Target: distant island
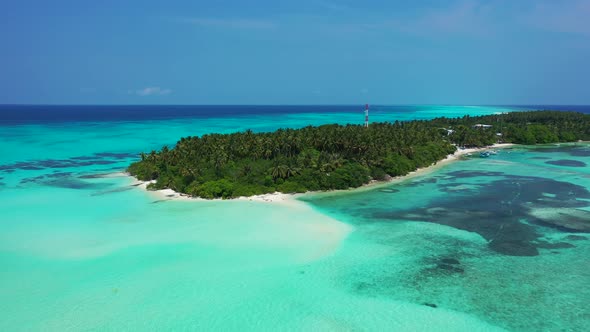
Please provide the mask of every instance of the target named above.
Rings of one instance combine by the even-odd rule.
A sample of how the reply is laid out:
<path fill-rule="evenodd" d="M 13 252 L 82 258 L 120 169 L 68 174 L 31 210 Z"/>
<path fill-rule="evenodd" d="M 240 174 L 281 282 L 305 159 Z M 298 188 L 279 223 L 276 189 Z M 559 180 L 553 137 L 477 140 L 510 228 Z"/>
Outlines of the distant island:
<path fill-rule="evenodd" d="M 333 125 L 310 126 L 299 129 L 280 129 L 273 132 L 255 133 L 250 130 L 229 134 L 209 134 L 198 137 L 183 137 L 172 150 L 165 146 L 159 152 L 141 153 L 141 160 L 131 164 L 127 171 L 141 181 L 156 180 L 149 185 L 148 189 L 169 189 L 192 196 L 209 199 L 220 198 L 225 199 L 278 192 L 291 193 L 357 188 L 373 180 L 382 181 L 392 177 L 405 175 L 419 168 L 429 166 L 443 159 L 456 151 L 457 147 L 485 147 L 499 142 L 522 144 L 538 144 L 590 140 L 590 115 L 572 112 L 546 111 L 527 111 L 474 117 L 444 118 L 387 123 L 373 123 L 367 129 L 361 125 Z"/>

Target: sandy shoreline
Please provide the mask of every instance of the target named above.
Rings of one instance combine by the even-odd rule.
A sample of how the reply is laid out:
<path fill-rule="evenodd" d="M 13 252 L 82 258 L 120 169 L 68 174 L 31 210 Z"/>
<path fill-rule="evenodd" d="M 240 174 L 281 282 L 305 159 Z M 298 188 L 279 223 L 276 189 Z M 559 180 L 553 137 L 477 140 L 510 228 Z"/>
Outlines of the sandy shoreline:
<path fill-rule="evenodd" d="M 445 158 L 430 166 L 418 169 L 406 175 L 395 177 L 389 180 L 383 181 L 373 181 L 360 187 L 344 190 L 322 191 L 293 194 L 287 194 L 278 192 L 267 194 L 246 197 L 244 196 L 224 201 L 233 201 L 231 200 L 262 202 L 289 205 L 298 205 L 296 198 L 308 195 L 314 195 L 331 194 L 357 192 L 376 188 L 389 185 L 393 183 L 398 183 L 409 179 L 427 174 L 461 158 L 463 156 L 491 149 L 500 149 L 515 145 L 511 143 L 503 143 L 481 148 L 458 149 L 454 154 L 450 154 Z M 161 200 L 176 200 L 211 201 L 211 200 L 191 196 L 177 192 L 171 189 L 164 189 L 153 191 L 147 189 L 147 185 L 156 181 L 140 181 L 134 178 L 132 185 L 145 190 L 154 195 Z M 213 199 L 217 201 L 223 199 Z"/>

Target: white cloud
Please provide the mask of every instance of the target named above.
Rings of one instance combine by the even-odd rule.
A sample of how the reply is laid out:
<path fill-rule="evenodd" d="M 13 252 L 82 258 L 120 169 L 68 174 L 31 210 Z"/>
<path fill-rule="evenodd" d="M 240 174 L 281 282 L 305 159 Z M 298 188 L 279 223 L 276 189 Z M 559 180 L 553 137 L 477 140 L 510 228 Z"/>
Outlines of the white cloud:
<path fill-rule="evenodd" d="M 160 87 L 148 87 L 141 89 L 137 90 L 133 90 L 127 91 L 131 94 L 135 94 L 141 96 L 145 96 L 164 95 L 168 95 L 172 93 L 172 90 L 166 88 L 164 89 Z"/>
<path fill-rule="evenodd" d="M 276 27 L 276 23 L 271 21 L 266 20 L 254 19 L 248 19 L 232 18 L 228 19 L 208 18 L 180 18 L 175 20 L 186 24 L 190 24 L 204 27 L 223 28 L 246 29 L 271 29 Z"/>

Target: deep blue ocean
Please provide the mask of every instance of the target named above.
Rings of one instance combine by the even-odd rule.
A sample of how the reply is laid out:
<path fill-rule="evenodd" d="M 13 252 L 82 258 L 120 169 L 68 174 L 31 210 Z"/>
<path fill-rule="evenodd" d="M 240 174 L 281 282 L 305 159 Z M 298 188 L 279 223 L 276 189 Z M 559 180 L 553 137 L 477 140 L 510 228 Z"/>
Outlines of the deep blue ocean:
<path fill-rule="evenodd" d="M 349 113 L 359 113 L 364 109 L 364 105 L 304 105 L 300 106 L 284 105 L 0 105 L 0 124 L 50 123 L 65 122 L 127 121 L 190 118 L 234 117 L 246 117 L 255 115 L 278 116 L 288 114 L 317 113 L 326 114 Z M 389 113 L 400 114 L 403 119 L 411 119 L 413 114 L 420 118 L 420 113 L 433 108 L 458 109 L 463 109 L 467 107 L 509 109 L 513 111 L 524 110 L 558 110 L 590 113 L 590 105 L 505 105 L 471 106 L 433 105 L 370 105 L 370 114 L 378 114 Z"/>

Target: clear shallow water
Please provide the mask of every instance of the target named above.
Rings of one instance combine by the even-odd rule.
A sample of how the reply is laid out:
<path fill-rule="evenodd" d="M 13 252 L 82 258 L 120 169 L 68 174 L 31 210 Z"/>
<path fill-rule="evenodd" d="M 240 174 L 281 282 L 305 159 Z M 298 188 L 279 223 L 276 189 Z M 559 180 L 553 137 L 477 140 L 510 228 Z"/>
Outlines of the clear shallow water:
<path fill-rule="evenodd" d="M 590 298 L 590 293 L 586 286 L 590 280 L 590 235 L 563 226 L 573 226 L 567 221 L 590 226 L 590 144 L 581 144 L 577 146 L 550 146 L 531 149 L 519 147 L 503 150 L 493 157 L 468 159 L 451 164 L 428 175 L 365 192 L 336 195 L 319 195 L 306 199 L 320 211 L 355 226 L 355 232 L 347 239 L 341 252 L 358 252 L 355 263 L 346 258 L 350 268 L 342 271 L 340 278 L 350 291 L 365 296 L 434 304 L 438 306 L 472 314 L 486 321 L 507 329 L 521 331 L 561 330 L 584 331 L 590 327 L 590 311 L 585 304 Z M 579 166 L 553 165 L 552 161 L 579 161 Z"/>
<path fill-rule="evenodd" d="M 588 241 L 570 241 L 576 248 L 538 249 L 538 256 L 509 256 L 490 249 L 485 236 L 432 222 L 407 221 L 408 213 L 427 215 L 421 208 L 444 205 L 436 200 L 473 185 L 482 185 L 502 176 L 451 176 L 447 173 L 469 170 L 501 171 L 511 175 L 543 176 L 588 188 L 588 168 L 545 163 L 549 161 L 571 160 L 588 163 L 588 155 L 573 156 L 564 150 L 514 152 L 485 160 L 476 159 L 458 163 L 423 178 L 423 183 L 374 190 L 358 194 L 312 199 L 311 206 L 301 205 L 286 206 L 249 202 L 164 201 L 131 185 L 130 178 L 110 174 L 124 169 L 139 153 L 173 143 L 182 136 L 250 129 L 258 131 L 327 123 L 361 123 L 363 110 L 354 113 L 349 109 L 308 110 L 283 108 L 244 116 L 241 109 L 222 118 L 189 115 L 145 116 L 131 112 L 133 119 L 112 118 L 108 121 L 95 121 L 96 114 L 74 121 L 36 119 L 25 123 L 4 121 L 0 127 L 0 276 L 0 330 L 11 331 L 224 329 L 229 330 L 315 329 L 332 330 L 441 330 L 469 331 L 562 329 L 576 330 L 588 323 L 587 263 Z M 428 106 L 378 109 L 371 113 L 373 121 L 483 114 L 510 111 L 506 108 Z M 536 238 L 558 243 L 569 233 L 535 224 L 533 230 L 543 236 Z M 443 255 L 459 259 L 463 273 L 435 268 Z M 437 185 L 446 184 L 444 193 Z"/>

